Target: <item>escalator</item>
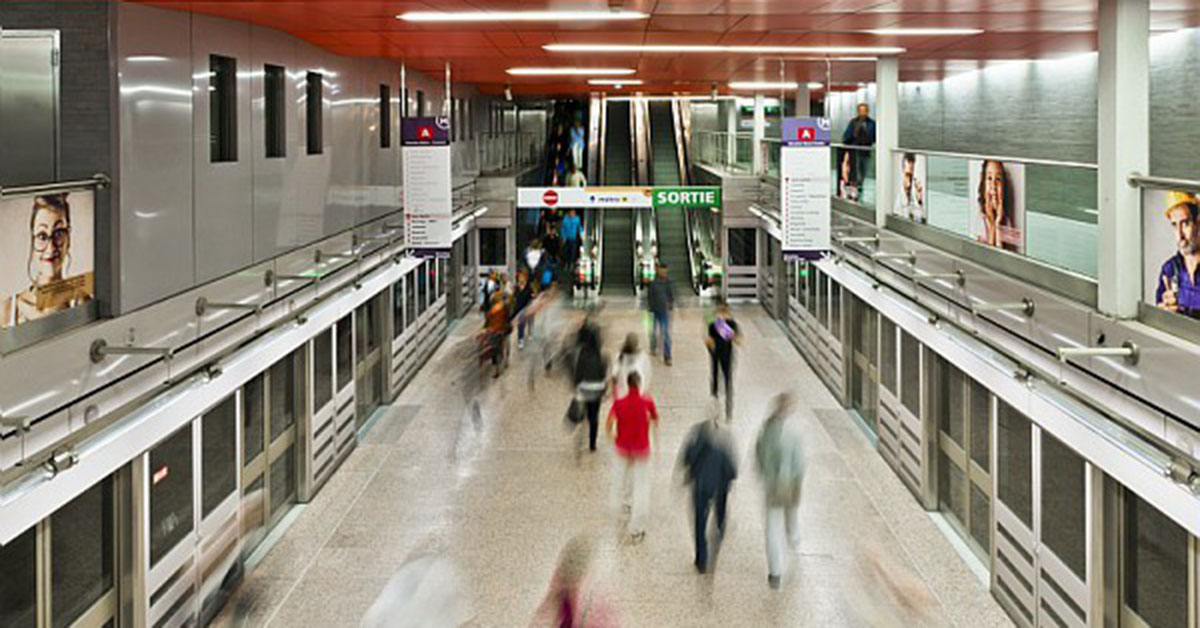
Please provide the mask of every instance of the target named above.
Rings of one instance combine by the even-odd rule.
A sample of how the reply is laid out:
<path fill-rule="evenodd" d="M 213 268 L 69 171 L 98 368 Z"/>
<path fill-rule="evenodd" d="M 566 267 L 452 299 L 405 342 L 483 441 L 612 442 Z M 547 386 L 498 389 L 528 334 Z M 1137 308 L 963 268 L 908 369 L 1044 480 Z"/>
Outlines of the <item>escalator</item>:
<path fill-rule="evenodd" d="M 601 282 L 601 293 L 607 295 L 632 295 L 634 290 L 633 214 L 630 210 L 610 209 L 602 210 L 603 244 Z M 629 185 L 633 184 L 630 101 L 625 101 L 606 102 L 606 112 L 604 146 L 604 186 Z"/>
<path fill-rule="evenodd" d="M 685 208 L 661 208 L 656 210 L 658 255 L 659 261 L 667 266 L 676 292 L 684 292 L 692 290 L 691 263 L 688 251 L 690 245 Z M 651 145 L 651 177 L 653 186 L 678 186 L 684 184 L 680 165 L 671 101 L 650 101 L 649 114 Z"/>

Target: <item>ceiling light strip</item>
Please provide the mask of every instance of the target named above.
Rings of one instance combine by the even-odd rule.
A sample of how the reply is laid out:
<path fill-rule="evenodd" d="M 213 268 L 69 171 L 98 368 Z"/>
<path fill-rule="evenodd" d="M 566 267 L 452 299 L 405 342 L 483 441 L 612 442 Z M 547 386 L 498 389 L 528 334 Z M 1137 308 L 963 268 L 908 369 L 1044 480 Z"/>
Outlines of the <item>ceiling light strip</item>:
<path fill-rule="evenodd" d="M 777 82 L 755 81 L 733 81 L 727 84 L 732 89 L 760 90 L 781 89 L 797 89 L 800 85 L 796 82 Z"/>
<path fill-rule="evenodd" d="M 551 76 L 574 75 L 613 76 L 626 76 L 634 74 L 636 70 L 628 68 L 599 68 L 577 67 L 514 67 L 507 70 L 508 74 L 516 76 Z"/>
<path fill-rule="evenodd" d="M 634 20 L 648 19 L 649 14 L 635 11 L 477 11 L 452 12 L 430 11 L 432 12 L 408 12 L 395 16 L 399 20 L 418 23 L 457 22 L 491 22 L 590 21 Z"/>
<path fill-rule="evenodd" d="M 543 49 L 550 52 L 603 53 L 689 53 L 712 54 L 755 54 L 786 55 L 790 54 L 827 55 L 897 55 L 905 52 L 905 48 L 893 46 L 753 46 L 719 45 L 591 44 L 585 43 L 554 43 L 544 45 Z"/>

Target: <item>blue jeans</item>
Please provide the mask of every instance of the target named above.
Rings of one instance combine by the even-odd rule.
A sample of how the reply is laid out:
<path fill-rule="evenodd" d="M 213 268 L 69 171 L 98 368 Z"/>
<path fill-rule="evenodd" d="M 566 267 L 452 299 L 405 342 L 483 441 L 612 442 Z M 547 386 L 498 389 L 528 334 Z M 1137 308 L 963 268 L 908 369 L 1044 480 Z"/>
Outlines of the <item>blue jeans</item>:
<path fill-rule="evenodd" d="M 531 338 L 533 335 L 534 315 L 528 314 L 523 310 L 517 314 L 518 324 L 518 340 L 523 341 L 526 335 L 526 330 Z"/>
<path fill-rule="evenodd" d="M 651 344 L 651 351 L 655 351 L 659 334 L 661 333 L 664 359 L 670 360 L 672 355 L 670 329 L 670 313 L 653 313 L 653 329 L 650 340 Z"/>

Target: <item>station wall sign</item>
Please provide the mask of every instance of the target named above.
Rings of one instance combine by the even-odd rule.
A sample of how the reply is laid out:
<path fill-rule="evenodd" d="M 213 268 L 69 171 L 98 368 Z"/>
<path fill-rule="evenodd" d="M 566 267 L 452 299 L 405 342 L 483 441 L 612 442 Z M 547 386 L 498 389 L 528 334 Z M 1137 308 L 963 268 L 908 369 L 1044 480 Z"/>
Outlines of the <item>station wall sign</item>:
<path fill-rule="evenodd" d="M 782 249 L 785 257 L 816 259 L 824 255 L 830 248 L 831 216 L 830 188 L 831 184 L 830 165 L 830 121 L 826 118 L 805 117 L 801 118 L 785 118 L 782 125 L 780 178 L 781 194 Z"/>
<path fill-rule="evenodd" d="M 403 149 L 405 240 L 414 255 L 432 257 L 448 252 L 452 244 L 452 210 L 450 127 L 449 120 L 444 117 L 405 118 L 402 122 L 401 137 Z"/>
<path fill-rule="evenodd" d="M 712 186 L 643 187 L 598 186 L 589 187 L 518 188 L 518 208 L 575 208 L 580 209 L 611 208 L 702 207 L 721 207 L 721 187 Z"/>

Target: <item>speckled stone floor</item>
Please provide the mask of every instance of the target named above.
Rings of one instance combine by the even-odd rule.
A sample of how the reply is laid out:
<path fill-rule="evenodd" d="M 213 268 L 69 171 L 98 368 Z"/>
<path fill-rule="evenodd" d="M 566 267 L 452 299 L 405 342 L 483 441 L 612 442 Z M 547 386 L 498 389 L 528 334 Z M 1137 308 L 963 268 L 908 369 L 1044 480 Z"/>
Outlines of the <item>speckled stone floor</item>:
<path fill-rule="evenodd" d="M 292 523 L 249 576 L 215 624 L 229 626 L 355 626 L 395 570 L 416 557 L 435 555 L 449 559 L 463 575 L 476 626 L 528 626 L 544 596 L 561 547 L 574 535 L 587 534 L 596 546 L 589 587 L 618 614 L 621 626 L 1006 626 L 1012 624 L 929 516 L 919 506 L 760 306 L 734 308 L 746 337 L 735 366 L 735 408 L 732 426 L 743 471 L 730 498 L 730 528 L 713 571 L 701 576 L 693 569 L 689 503 L 674 468 L 677 452 L 689 428 L 704 417 L 709 406 L 707 356 L 702 340 L 705 311 L 699 306 L 679 310 L 674 322 L 675 362 L 671 368 L 655 361 L 649 389 L 662 411 L 661 446 L 653 460 L 652 508 L 645 542 L 634 545 L 623 534 L 623 514 L 611 498 L 616 466 L 610 441 L 578 462 L 561 419 L 570 394 L 564 382 L 539 378 L 531 391 L 525 374 L 529 353 L 514 351 L 511 369 L 486 392 L 482 425 L 464 419 L 464 406 L 442 358 L 453 341 L 474 330 L 475 320 L 457 325 L 449 342 L 390 407 L 386 408 L 359 446 L 312 503 L 299 507 Z M 761 494 L 747 454 L 773 394 L 792 389 L 802 402 L 795 419 L 805 436 L 809 467 L 800 514 L 800 541 L 780 591 L 767 587 Z M 630 304 L 613 303 L 602 312 L 607 349 L 615 351 L 627 332 L 645 333 L 644 316 Z"/>

